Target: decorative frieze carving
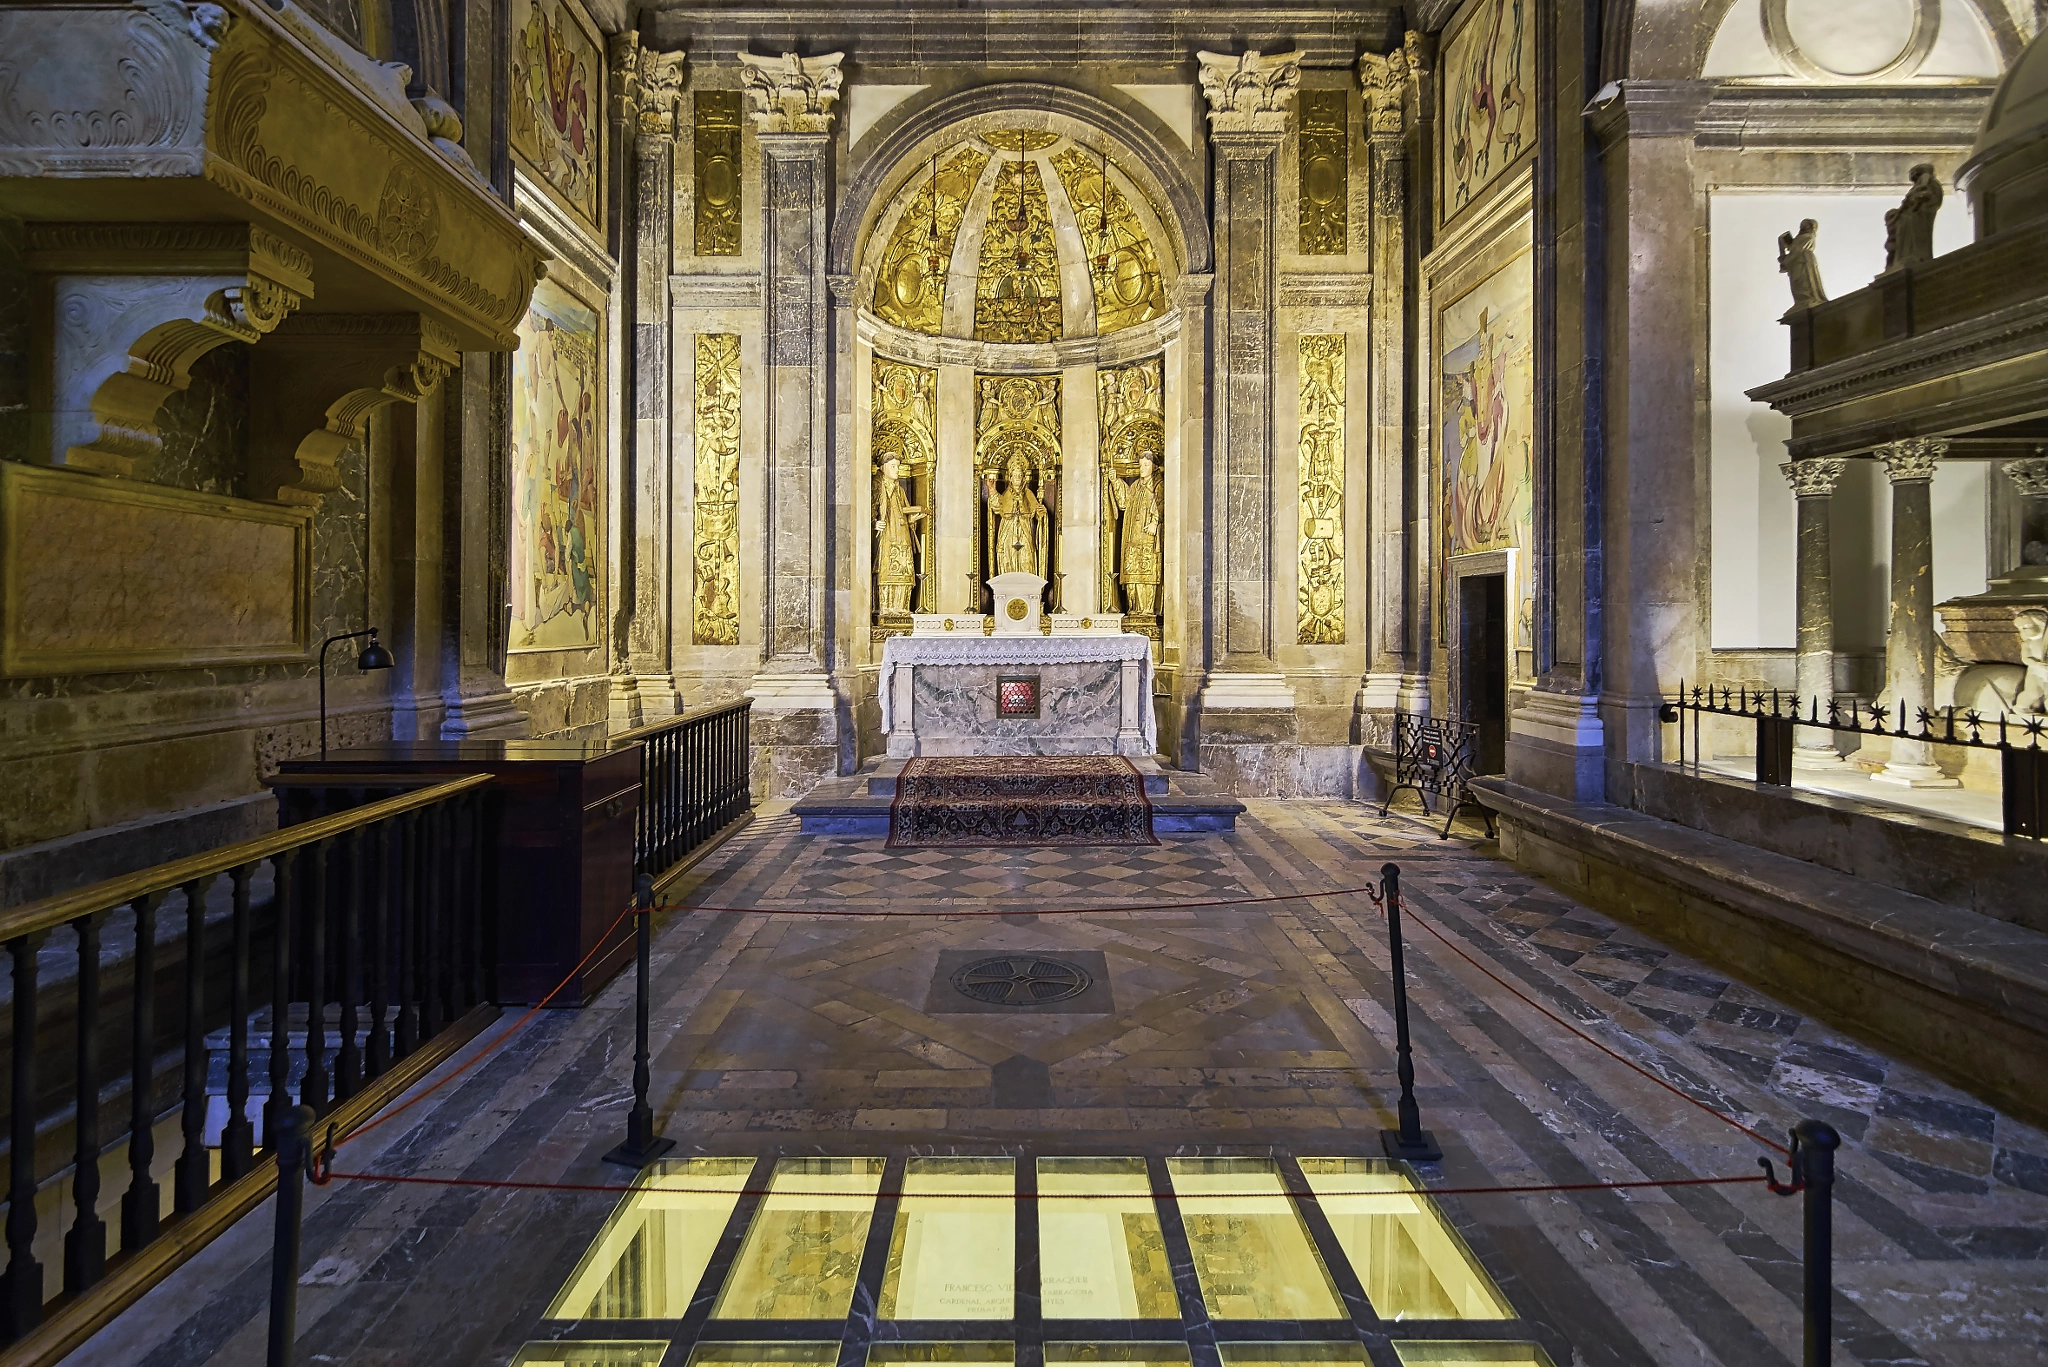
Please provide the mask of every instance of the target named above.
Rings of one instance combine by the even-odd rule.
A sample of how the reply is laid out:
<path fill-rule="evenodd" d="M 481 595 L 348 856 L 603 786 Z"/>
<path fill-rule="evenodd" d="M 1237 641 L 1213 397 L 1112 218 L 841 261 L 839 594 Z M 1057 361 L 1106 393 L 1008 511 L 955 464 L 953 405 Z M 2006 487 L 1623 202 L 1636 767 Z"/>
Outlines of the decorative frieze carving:
<path fill-rule="evenodd" d="M 1876 456 L 1885 466 L 1892 484 L 1931 480 L 1938 460 L 1947 453 L 1949 443 L 1945 439 L 1918 437 L 1883 444 L 1876 448 Z"/>
<path fill-rule="evenodd" d="M 1831 496 L 1848 464 L 1843 458 L 1815 458 L 1784 463 L 1779 467 L 1799 499 Z"/>
<path fill-rule="evenodd" d="M 1349 189 L 1347 95 L 1343 90 L 1308 90 L 1300 93 L 1298 228 L 1298 251 L 1304 255 L 1343 255 L 1348 249 L 1347 233 Z"/>
<path fill-rule="evenodd" d="M 258 226 L 243 224 L 131 225 L 38 223 L 26 228 L 27 264 L 46 278 L 54 324 L 48 388 L 37 401 L 50 415 L 49 462 L 112 475 L 145 477 L 162 444 L 157 414 L 166 398 L 190 385 L 190 368 L 202 355 L 229 341 L 252 343 L 273 330 L 313 293 L 311 256 Z"/>
<path fill-rule="evenodd" d="M 296 316 L 251 353 L 251 390 L 264 398 L 252 407 L 249 448 L 250 490 L 260 499 L 315 508 L 323 496 L 339 487 L 338 461 L 349 445 L 363 437 L 369 413 L 392 402 L 417 403 L 435 390 L 462 361 L 456 335 L 427 315 L 407 314 L 317 314 Z"/>
<path fill-rule="evenodd" d="M 740 96 L 738 91 L 699 91 L 693 95 L 694 131 L 693 251 L 698 256 L 734 256 L 740 252 L 742 199 Z"/>
<path fill-rule="evenodd" d="M 1281 307 L 1302 308 L 1357 308 L 1369 305 L 1373 292 L 1374 276 L 1361 272 L 1289 272 L 1281 274 L 1278 281 L 1278 302 Z"/>
<path fill-rule="evenodd" d="M 693 437 L 695 477 L 693 500 L 694 545 L 693 640 L 696 644 L 738 644 L 738 564 L 739 457 L 741 428 L 741 372 L 739 336 L 731 334 L 697 334 L 695 340 L 694 410 Z"/>
<path fill-rule="evenodd" d="M 1298 337 L 1299 382 L 1297 640 L 1299 644 L 1341 644 L 1345 639 L 1344 500 L 1345 483 L 1346 337 L 1340 333 Z"/>
<path fill-rule="evenodd" d="M 788 52 L 777 58 L 765 58 L 741 51 L 738 55 L 741 64 L 743 87 L 751 104 L 757 130 L 766 133 L 823 133 L 829 131 L 832 104 L 836 102 L 844 79 L 840 67 L 844 53 L 832 53 L 809 59 Z"/>
<path fill-rule="evenodd" d="M 1213 133 L 1278 132 L 1284 131 L 1288 101 L 1300 84 L 1301 51 L 1264 56 L 1255 49 L 1235 56 L 1198 51 L 1200 86 L 1209 105 L 1208 118 Z"/>

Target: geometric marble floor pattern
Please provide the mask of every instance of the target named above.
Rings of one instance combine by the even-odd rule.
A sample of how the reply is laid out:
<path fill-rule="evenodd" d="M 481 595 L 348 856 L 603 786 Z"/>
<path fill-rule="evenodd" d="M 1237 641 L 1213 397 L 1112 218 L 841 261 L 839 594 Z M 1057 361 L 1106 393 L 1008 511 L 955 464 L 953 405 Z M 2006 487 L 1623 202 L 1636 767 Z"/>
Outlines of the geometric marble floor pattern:
<path fill-rule="evenodd" d="M 1836 1361 L 1959 1367 L 2048 1363 L 2048 1136 L 1540 885 L 1475 844 L 1355 803 L 1252 801 L 1235 834 L 1169 837 L 1158 847 L 889 851 L 879 839 L 803 835 L 778 803 L 669 891 L 671 901 L 752 912 L 670 912 L 655 935 L 653 1107 L 681 1156 L 1260 1152 L 1375 1156 L 1395 1091 L 1384 924 L 1362 896 L 1123 914 L 1116 905 L 1255 897 L 1364 884 L 1394 859 L 1410 910 L 1519 991 L 1686 1094 L 1774 1137 L 1802 1116 L 1825 1118 L 1842 1133 L 1836 1208 Z M 1799 1360 L 1800 1203 L 1745 1185 L 1443 1197 L 1440 1208 L 1557 1363 L 1787 1367 Z M 1440 1186 L 1530 1185 L 1740 1175 L 1755 1172 L 1756 1142 L 1571 1036 L 1417 926 L 1406 939 L 1419 1104 L 1446 1157 L 1423 1172 Z M 299 1319 L 301 1360 L 366 1365 L 508 1363 L 618 1203 L 604 1193 L 341 1183 L 309 1193 Z M 495 1047 L 473 1071 L 338 1156 L 340 1169 L 479 1181 L 618 1184 L 600 1156 L 621 1138 L 632 1064 L 631 974 L 582 1011 L 545 1012 L 506 1036 L 513 1015 L 470 1048 Z M 188 1264 L 74 1359 L 178 1367 L 262 1362 L 270 1216 L 263 1208 Z M 1084 1010 L 991 1012 L 948 998 L 939 965 L 975 952 L 1099 955 L 1105 981 Z M 973 920 L 827 918 L 806 911 L 983 912 Z"/>

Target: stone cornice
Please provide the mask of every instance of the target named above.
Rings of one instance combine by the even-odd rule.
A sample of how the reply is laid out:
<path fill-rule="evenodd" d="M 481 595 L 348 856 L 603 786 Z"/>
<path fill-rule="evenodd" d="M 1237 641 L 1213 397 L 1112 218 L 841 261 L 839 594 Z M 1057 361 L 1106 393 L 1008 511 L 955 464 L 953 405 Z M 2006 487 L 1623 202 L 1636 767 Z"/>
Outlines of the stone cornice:
<path fill-rule="evenodd" d="M 1602 89 L 1587 106 L 1585 114 L 1602 145 L 1611 146 L 1625 138 L 1693 136 L 1701 110 L 1705 108 L 1715 89 L 1711 82 L 1699 81 L 1626 80 Z"/>
<path fill-rule="evenodd" d="M 1373 292 L 1373 276 L 1366 272 L 1320 272 L 1282 271 L 1278 283 L 1278 304 L 1282 307 L 1363 307 L 1369 305 Z"/>
<path fill-rule="evenodd" d="M 1790 87 L 1723 85 L 1715 89 L 1695 119 L 1696 142 L 1701 148 L 1921 152 L 1968 148 L 1974 140 L 1993 90 L 1986 84 L 1894 88 L 1882 90 L 1851 87 Z"/>
<path fill-rule="evenodd" d="M 1747 391 L 1747 396 L 1796 418 L 1944 376 L 1969 371 L 2048 349 L 2048 295 L 1917 336 L 1905 338 L 1843 360 L 1798 372 Z"/>
<path fill-rule="evenodd" d="M 1006 344 L 918 333 L 887 323 L 865 307 L 857 311 L 856 335 L 884 357 L 927 366 L 952 365 L 971 366 L 985 373 L 1016 374 L 1041 374 L 1079 364 L 1118 365 L 1156 355 L 1181 334 L 1181 314 L 1176 310 L 1150 322 L 1099 337 L 1066 339 L 1046 344 Z"/>

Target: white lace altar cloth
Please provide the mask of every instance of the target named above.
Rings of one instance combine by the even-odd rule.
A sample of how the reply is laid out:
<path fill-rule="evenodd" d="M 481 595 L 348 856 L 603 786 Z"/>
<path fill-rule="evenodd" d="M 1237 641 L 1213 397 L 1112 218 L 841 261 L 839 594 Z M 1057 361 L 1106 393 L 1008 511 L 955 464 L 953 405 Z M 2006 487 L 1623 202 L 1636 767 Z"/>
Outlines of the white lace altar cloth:
<path fill-rule="evenodd" d="M 1156 748 L 1156 720 L 1151 702 L 1153 662 L 1150 638 L 1138 633 L 1056 636 L 892 636 L 885 641 L 879 684 L 882 733 L 889 733 L 893 727 L 894 674 L 897 667 L 945 664 L 991 665 L 1033 665 L 1138 661 L 1138 711 L 1147 753 Z"/>

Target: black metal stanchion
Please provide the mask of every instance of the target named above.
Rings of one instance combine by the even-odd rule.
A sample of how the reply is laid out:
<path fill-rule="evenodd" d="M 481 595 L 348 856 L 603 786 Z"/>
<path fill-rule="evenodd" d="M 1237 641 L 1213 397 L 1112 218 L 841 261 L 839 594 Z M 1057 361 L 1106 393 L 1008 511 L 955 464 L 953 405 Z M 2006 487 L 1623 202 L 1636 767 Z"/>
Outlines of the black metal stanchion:
<path fill-rule="evenodd" d="M 1772 1192 L 1781 1195 L 1804 1194 L 1804 1367 L 1827 1367 L 1831 1359 L 1832 1319 L 1832 1195 L 1835 1155 L 1841 1141 L 1836 1131 L 1823 1121 L 1807 1119 L 1791 1128 L 1790 1184 L 1778 1183 L 1769 1158 L 1758 1158 Z"/>
<path fill-rule="evenodd" d="M 275 1227 L 266 1367 L 290 1367 L 296 1332 L 296 1291 L 300 1275 L 304 1185 L 310 1160 L 311 1134 L 318 1120 L 312 1108 L 296 1105 L 284 1110 L 277 1131 L 276 1154 L 278 1169 Z"/>
<path fill-rule="evenodd" d="M 653 906 L 653 881 L 646 873 L 637 878 L 634 915 L 636 924 L 636 1044 L 634 1078 L 634 1104 L 629 1114 L 627 1140 L 603 1156 L 605 1161 L 639 1169 L 674 1148 L 674 1141 L 654 1133 L 653 1113 L 647 1099 L 650 1082 L 650 1027 L 649 1022 L 651 925 Z"/>
<path fill-rule="evenodd" d="M 1443 1153 L 1430 1132 L 1421 1128 L 1418 1107 L 1413 1090 L 1414 1078 L 1407 1006 L 1399 894 L 1399 866 L 1390 862 L 1382 866 L 1382 892 L 1388 926 L 1397 1042 L 1397 1071 L 1401 1089 L 1398 1104 L 1399 1130 L 1381 1130 L 1382 1147 L 1388 1157 L 1415 1162 L 1440 1162 Z"/>

